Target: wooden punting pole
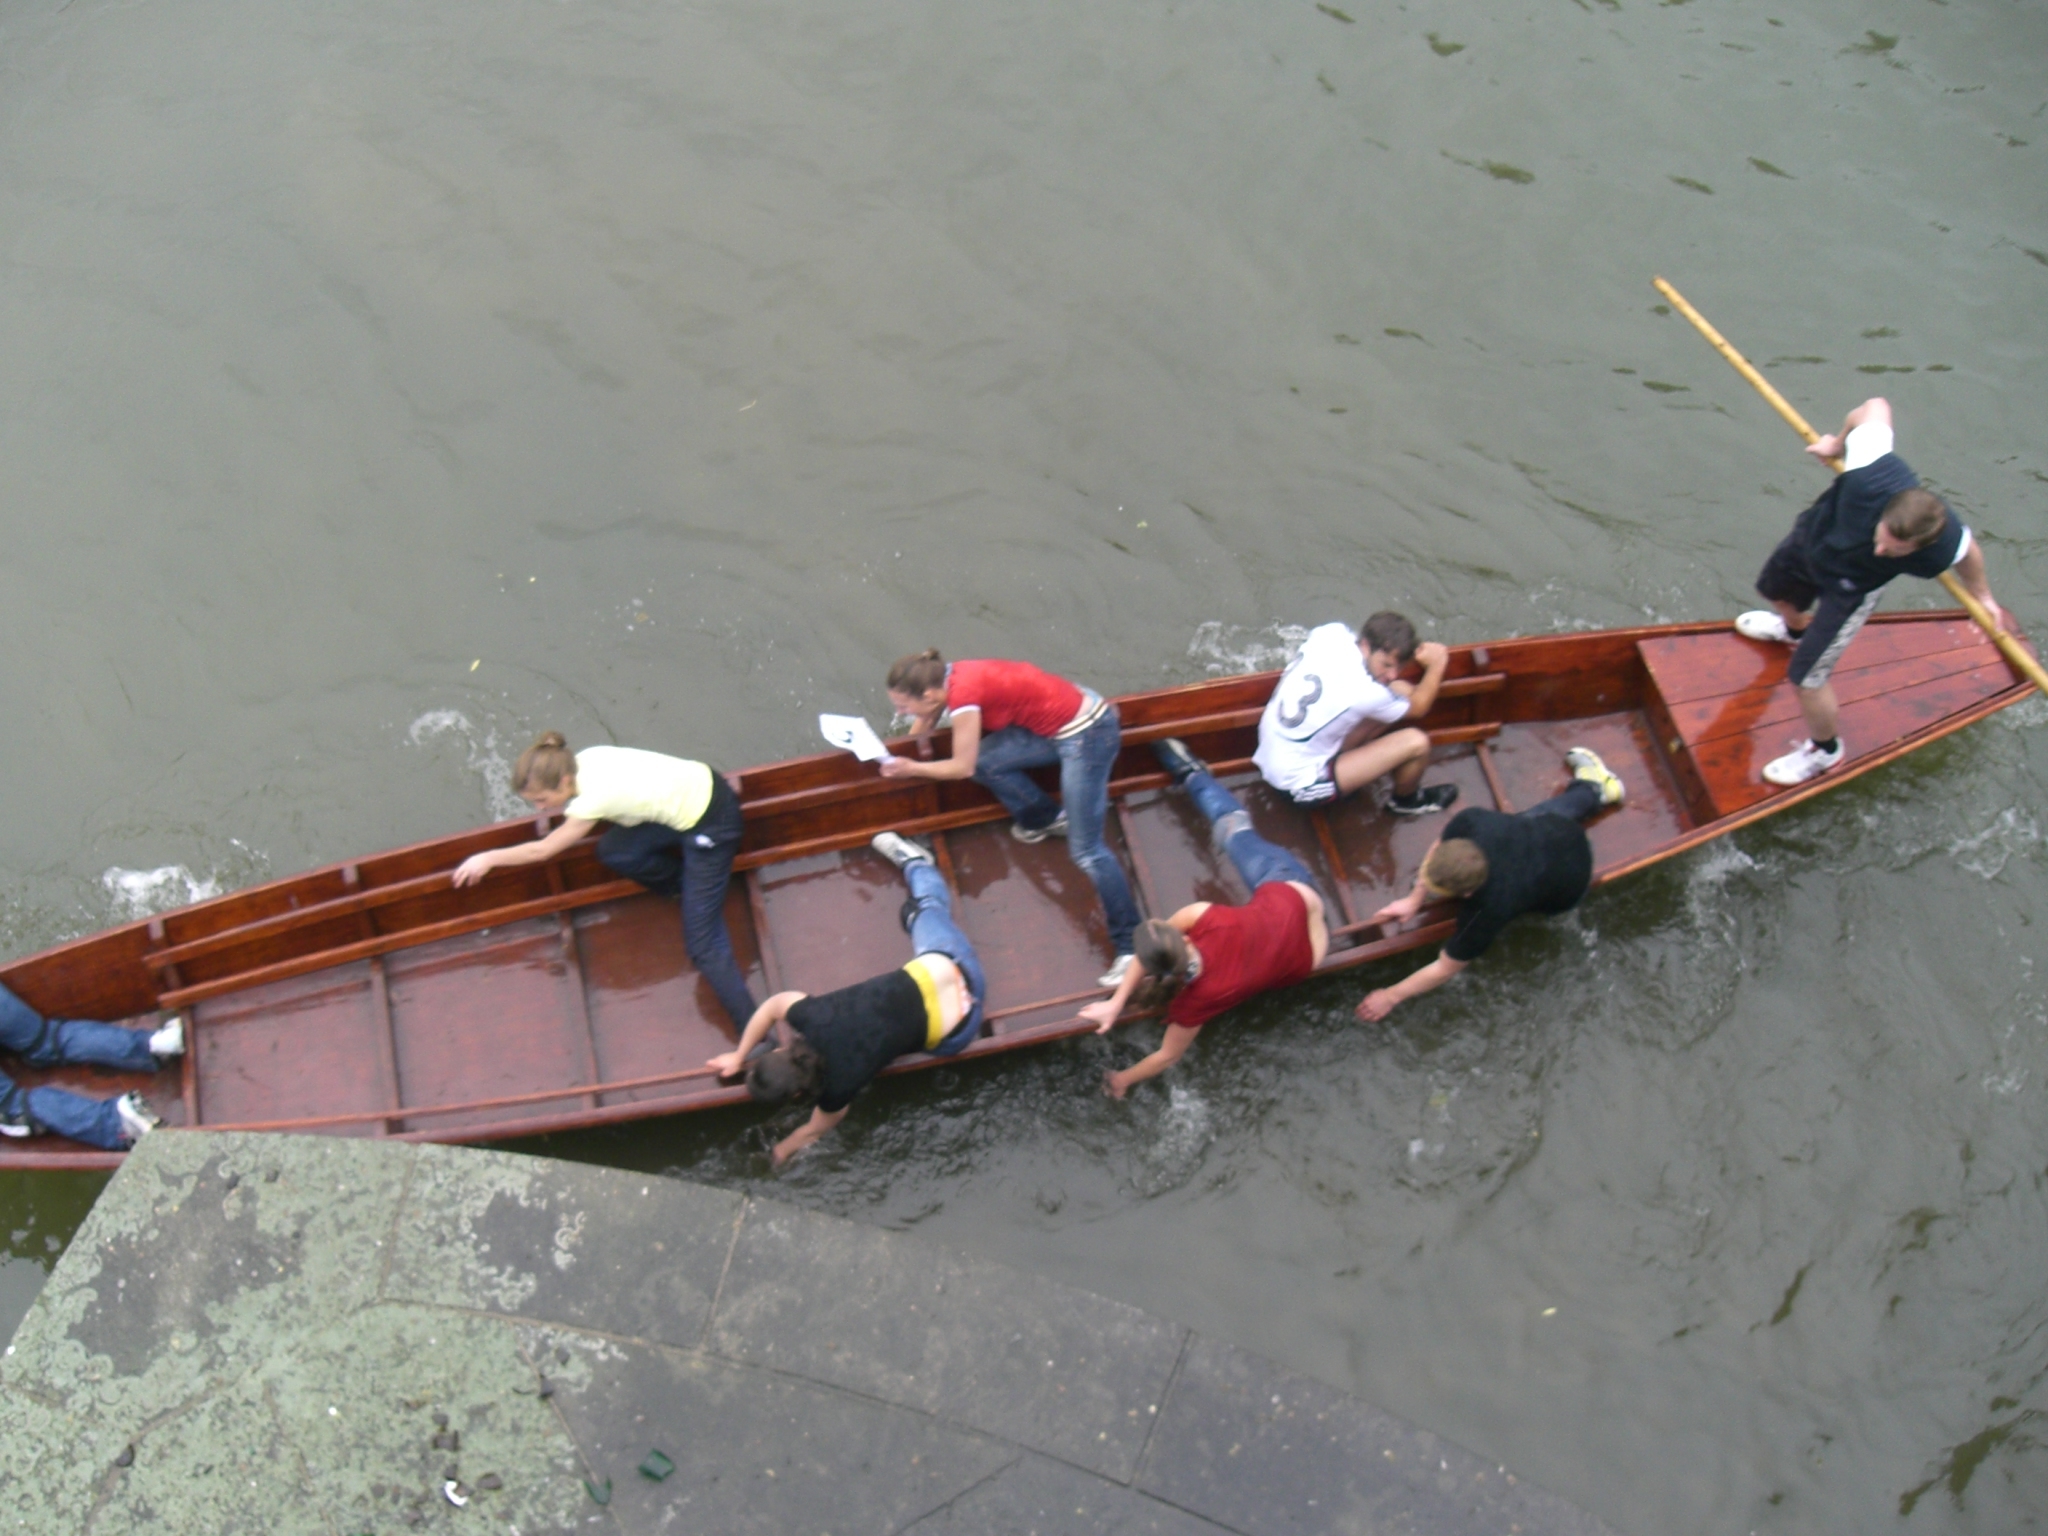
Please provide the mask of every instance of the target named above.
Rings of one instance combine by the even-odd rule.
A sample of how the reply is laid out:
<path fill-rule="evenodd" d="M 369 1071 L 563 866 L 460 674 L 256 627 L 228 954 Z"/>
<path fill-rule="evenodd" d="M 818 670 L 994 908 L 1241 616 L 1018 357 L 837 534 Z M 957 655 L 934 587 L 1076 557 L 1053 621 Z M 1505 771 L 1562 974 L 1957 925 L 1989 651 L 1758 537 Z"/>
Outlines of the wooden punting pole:
<path fill-rule="evenodd" d="M 1794 407 L 1662 276 L 1654 276 L 1653 285 L 1758 392 L 1809 445 L 1820 436 Z M 2048 671 L 1967 591 L 1951 571 L 1945 571 L 1937 578 L 2017 671 L 2043 692 L 2048 694 Z M 1827 461 L 1838 473 L 1844 468 L 1841 458 L 1832 458 Z"/>

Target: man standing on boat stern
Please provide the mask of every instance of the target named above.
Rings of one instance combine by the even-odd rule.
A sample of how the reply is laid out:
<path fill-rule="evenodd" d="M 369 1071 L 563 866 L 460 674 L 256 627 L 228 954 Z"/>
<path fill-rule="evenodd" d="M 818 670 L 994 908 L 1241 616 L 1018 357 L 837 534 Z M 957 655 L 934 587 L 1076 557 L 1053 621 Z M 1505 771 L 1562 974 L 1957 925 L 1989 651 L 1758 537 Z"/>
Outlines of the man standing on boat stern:
<path fill-rule="evenodd" d="M 890 755 L 878 765 L 884 778 L 973 779 L 994 794 L 1012 816 L 1012 836 L 1028 845 L 1056 835 L 1066 838 L 1070 860 L 1090 878 L 1103 905 L 1114 959 L 1099 984 L 1114 988 L 1131 965 L 1132 936 L 1140 917 L 1125 871 L 1105 840 L 1109 778 L 1122 743 L 1117 708 L 1094 692 L 1021 661 L 963 660 L 948 664 L 934 648 L 894 663 L 885 683 L 892 708 L 913 721 L 912 738 L 927 737 L 949 709 L 952 715 L 952 751 L 948 759 L 929 761 Z M 1054 802 L 1030 777 L 1028 769 L 1055 766 L 1059 768 L 1061 800 Z"/>
<path fill-rule="evenodd" d="M 1528 810 L 1511 814 L 1474 807 L 1457 814 L 1424 856 L 1412 893 L 1373 914 L 1389 934 L 1416 916 L 1431 899 L 1459 898 L 1456 929 L 1437 959 L 1394 986 L 1371 991 L 1354 1010 L 1362 1022 L 1383 1021 L 1400 1002 L 1433 990 L 1453 978 L 1484 953 L 1508 922 L 1527 911 L 1554 915 L 1574 908 L 1588 889 L 1593 869 L 1592 846 L 1581 824 L 1602 808 L 1622 802 L 1623 782 L 1587 747 L 1573 747 L 1564 756 L 1574 778 L 1565 790 Z"/>
<path fill-rule="evenodd" d="M 1845 751 L 1838 729 L 1838 702 L 1830 678 L 1844 651 L 1874 609 L 1884 586 L 1901 573 L 1931 579 L 1952 568 L 1963 586 L 2006 628 L 2010 625 L 1988 588 L 1981 548 L 1969 530 L 1893 451 L 1893 416 L 1887 400 L 1873 396 L 1848 413 L 1841 431 L 1821 436 L 1805 450 L 1819 460 L 1843 459 L 1845 469 L 1799 517 L 1764 565 L 1756 589 L 1773 606 L 1739 615 L 1735 628 L 1746 638 L 1795 646 L 1787 676 L 1796 687 L 1809 738 L 1763 768 L 1764 779 L 1780 786 L 1801 784 L 1840 764 Z"/>
<path fill-rule="evenodd" d="M 735 1049 L 709 1059 L 721 1078 L 743 1073 L 754 1101 L 775 1106 L 794 1099 L 813 1102 L 811 1117 L 772 1148 L 772 1160 L 778 1167 L 837 1126 L 858 1092 L 897 1057 L 922 1052 L 947 1057 L 965 1049 L 980 1034 L 987 987 L 977 953 L 952 916 L 951 893 L 927 848 L 895 832 L 885 831 L 874 836 L 870 846 L 901 869 L 911 893 L 901 915 L 915 953 L 907 965 L 821 996 L 786 990 L 771 997 L 750 1018 Z M 794 1038 L 772 1050 L 754 1055 L 774 1025 L 785 1021 Z"/>

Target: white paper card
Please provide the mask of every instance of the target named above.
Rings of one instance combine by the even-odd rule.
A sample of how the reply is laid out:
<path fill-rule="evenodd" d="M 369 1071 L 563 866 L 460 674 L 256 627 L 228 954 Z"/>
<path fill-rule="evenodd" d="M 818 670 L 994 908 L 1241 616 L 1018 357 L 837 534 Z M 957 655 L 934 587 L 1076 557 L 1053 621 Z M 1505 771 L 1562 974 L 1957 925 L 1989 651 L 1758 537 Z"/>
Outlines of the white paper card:
<path fill-rule="evenodd" d="M 862 762 L 877 761 L 888 755 L 882 742 L 863 717 L 821 714 L 819 720 L 821 732 L 830 745 L 853 752 Z"/>

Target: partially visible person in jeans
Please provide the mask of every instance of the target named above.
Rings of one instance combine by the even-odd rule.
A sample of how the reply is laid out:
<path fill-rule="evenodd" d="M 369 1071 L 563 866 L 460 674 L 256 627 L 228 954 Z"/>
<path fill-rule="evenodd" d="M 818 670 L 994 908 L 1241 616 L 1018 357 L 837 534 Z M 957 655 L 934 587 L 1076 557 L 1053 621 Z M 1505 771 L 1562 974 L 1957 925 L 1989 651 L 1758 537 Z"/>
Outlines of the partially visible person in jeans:
<path fill-rule="evenodd" d="M 978 1035 L 984 1016 L 987 981 L 973 946 L 952 917 L 950 889 L 925 847 L 890 830 L 877 834 L 870 845 L 902 870 L 911 893 L 902 914 L 914 957 L 902 967 L 823 995 L 786 990 L 767 999 L 749 1022 L 734 1050 L 709 1059 L 722 1078 L 744 1073 L 753 1100 L 774 1106 L 796 1099 L 814 1104 L 809 1120 L 774 1146 L 771 1158 L 778 1167 L 838 1125 L 857 1093 L 895 1058 L 920 1051 L 946 1057 L 965 1049 Z M 756 1056 L 772 1026 L 785 1020 L 795 1038 Z"/>
<path fill-rule="evenodd" d="M 1180 742 L 1170 739 L 1154 744 L 1157 757 L 1210 821 L 1212 842 L 1229 857 L 1253 895 L 1242 907 L 1200 901 L 1140 926 L 1136 938 L 1136 963 L 1109 999 L 1080 1010 L 1103 1034 L 1113 1027 L 1141 982 L 1149 977 L 1168 996 L 1163 1044 L 1130 1068 L 1105 1074 L 1104 1092 L 1121 1100 L 1130 1086 L 1167 1070 L 1186 1052 L 1200 1028 L 1217 1014 L 1261 992 L 1305 980 L 1328 951 L 1329 934 L 1324 904 L 1309 871 L 1291 854 L 1252 831 L 1247 811 Z"/>
<path fill-rule="evenodd" d="M 1589 887 L 1593 866 L 1591 843 L 1581 824 L 1602 808 L 1622 803 L 1625 787 L 1592 749 L 1575 746 L 1564 755 L 1574 779 L 1564 791 L 1525 811 L 1512 814 L 1472 807 L 1452 818 L 1441 837 L 1424 855 L 1412 892 L 1373 914 L 1391 932 L 1416 916 L 1431 899 L 1459 898 L 1456 930 L 1435 960 L 1394 986 L 1371 991 L 1356 1008 L 1356 1015 L 1364 1022 L 1383 1021 L 1399 1003 L 1444 985 L 1484 953 L 1509 921 L 1526 912 L 1557 914 L 1576 906 Z"/>
<path fill-rule="evenodd" d="M 582 839 L 599 822 L 610 823 L 597 843 L 597 856 L 607 868 L 666 898 L 680 897 L 685 944 L 691 962 L 710 985 L 737 1031 L 755 1011 L 724 920 L 726 890 L 743 832 L 739 799 L 729 783 L 703 763 L 638 749 L 599 745 L 571 754 L 561 734 L 548 731 L 518 758 L 512 774 L 513 789 L 539 811 L 564 814 L 563 823 L 539 841 L 472 855 L 453 872 L 456 886 L 474 885 L 494 869 L 526 866 L 554 858 Z"/>
<path fill-rule="evenodd" d="M 879 764 L 885 778 L 972 779 L 989 789 L 1012 815 L 1012 835 L 1026 844 L 1064 835 L 1072 862 L 1091 878 L 1103 905 L 1114 959 L 1099 984 L 1115 987 L 1128 971 L 1139 913 L 1124 868 L 1104 839 L 1109 778 L 1121 744 L 1118 710 L 1097 694 L 1024 662 L 970 659 L 947 664 L 936 648 L 897 660 L 887 676 L 888 698 L 898 714 L 911 718 L 913 738 L 928 736 L 949 709 L 952 716 L 952 756 L 939 761 L 890 756 Z M 1061 801 L 1055 802 L 1032 781 L 1027 769 L 1059 766 Z"/>
<path fill-rule="evenodd" d="M 183 1055 L 185 1044 L 183 1020 L 175 1016 L 155 1030 L 93 1021 L 46 1018 L 0 984 L 0 1047 L 37 1066 L 95 1065 L 128 1072 L 155 1072 L 162 1060 Z M 137 1094 L 99 1100 L 51 1085 L 24 1089 L 0 1072 L 0 1136 L 16 1138 L 48 1131 L 102 1150 L 122 1150 L 159 1123 L 158 1117 Z"/>

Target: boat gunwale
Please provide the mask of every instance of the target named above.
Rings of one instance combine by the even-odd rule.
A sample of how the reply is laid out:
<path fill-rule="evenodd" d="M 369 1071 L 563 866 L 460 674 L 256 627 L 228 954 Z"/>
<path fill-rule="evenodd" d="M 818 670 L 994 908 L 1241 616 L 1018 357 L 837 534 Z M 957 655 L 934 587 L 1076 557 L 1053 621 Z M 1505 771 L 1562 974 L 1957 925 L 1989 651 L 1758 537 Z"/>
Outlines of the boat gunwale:
<path fill-rule="evenodd" d="M 576 1083 L 532 1094 L 510 1096 L 503 1106 L 575 1097 L 590 1099 L 590 1106 L 569 1112 L 459 1128 L 393 1130 L 378 1139 L 431 1142 L 492 1142 L 609 1125 L 745 1102 L 746 1090 L 737 1084 L 684 1095 L 600 1105 L 603 1095 L 702 1078 L 709 1070 L 701 1067 L 611 1083 Z M 2020 677 L 2011 686 L 1931 723 L 1804 785 L 1768 794 L 1743 809 L 1698 825 L 1640 855 L 1595 870 L 1592 885 L 1596 888 L 1674 857 L 1813 798 L 2015 704 L 2036 690 Z M 82 937 L 0 967 L 0 979 L 9 979 L 18 969 L 139 938 L 146 939 L 168 919 L 291 893 L 322 881 L 361 881 L 366 862 L 393 863 L 425 855 L 509 845 L 507 832 L 546 824 L 546 818 L 522 817 L 427 840 L 362 859 L 341 861 L 217 897 L 206 902 Z M 1486 672 L 1465 672 L 1458 681 L 1481 677 L 1491 686 L 1459 692 L 1477 698 L 1511 685 L 1516 674 L 1538 677 L 1558 675 L 1558 668 L 1525 667 L 1497 674 L 1494 650 L 1513 647 L 1520 662 L 1531 648 L 1554 650 L 1594 641 L 1610 646 L 1632 645 L 1644 638 L 1671 638 L 1727 632 L 1726 620 L 1586 631 L 1473 643 L 1453 648 L 1455 659 L 1478 662 Z M 482 1100 L 451 1104 L 392 1107 L 340 1116 L 199 1125 L 194 1129 L 311 1131 L 351 1124 L 398 1123 L 487 1110 L 502 1101 Z M 1118 705 L 1138 704 L 1148 717 L 1126 731 L 1127 738 L 1142 731 L 1137 744 L 1185 729 L 1157 707 L 1163 702 L 1267 684 L 1280 675 L 1277 670 L 1204 680 L 1115 699 Z M 631 898 L 630 883 L 608 880 L 598 885 L 567 888 L 539 901 L 513 902 L 478 915 L 467 931 L 475 932 L 553 912 Z M 1438 941 L 1452 930 L 1442 908 L 1432 908 L 1436 921 L 1330 953 L 1313 975 L 1334 975 Z M 987 1056 L 1092 1032 L 1094 1025 L 1076 1015 L 982 1037 L 948 1061 Z M 0 1166 L 23 1169 L 104 1169 L 118 1166 L 125 1153 L 55 1147 L 48 1151 L 7 1148 Z M 843 752 L 830 751 L 747 769 L 731 777 L 749 787 L 764 777 L 807 776 L 837 763 L 842 774 L 864 768 Z M 753 850 L 735 866 L 754 870 L 832 850 L 814 846 L 829 839 L 810 839 L 785 852 L 775 847 Z M 1872 624 L 1969 621 L 1959 609 L 1898 610 L 1872 617 Z M 971 813 L 956 811 L 925 819 L 966 826 L 1001 818 L 1002 808 L 992 803 Z M 1167 775 L 1161 772 L 1128 775 L 1117 783 L 1122 796 L 1166 785 Z M 1000 1011 L 1012 1016 L 1060 1006 L 1076 997 L 1107 995 L 1103 988 L 1014 1006 Z M 364 910 L 344 903 L 389 888 L 358 883 L 352 896 L 310 922 L 330 921 Z M 883 1075 L 922 1070 L 943 1059 L 918 1054 L 890 1064 Z M 1380 926 L 1368 920 L 1347 925 L 1339 933 L 1360 933 Z M 350 957 L 300 973 L 313 973 L 369 957 Z M 855 847 L 866 840 L 866 833 L 844 835 L 843 847 Z M 392 884 L 447 877 L 446 868 Z M 219 996 L 252 989 L 258 982 L 228 987 Z M 594 855 L 591 839 L 575 846 Z M 272 917 L 295 918 L 299 913 L 289 909 Z M 1229 723 L 1207 727 L 1212 730 L 1239 728 Z M 847 780 L 850 785 L 870 782 L 864 776 Z M 236 930 L 232 927 L 216 931 L 224 938 Z M 1130 1013 L 1125 1022 L 1146 1017 Z M 383 937 L 402 941 L 403 933 Z"/>

